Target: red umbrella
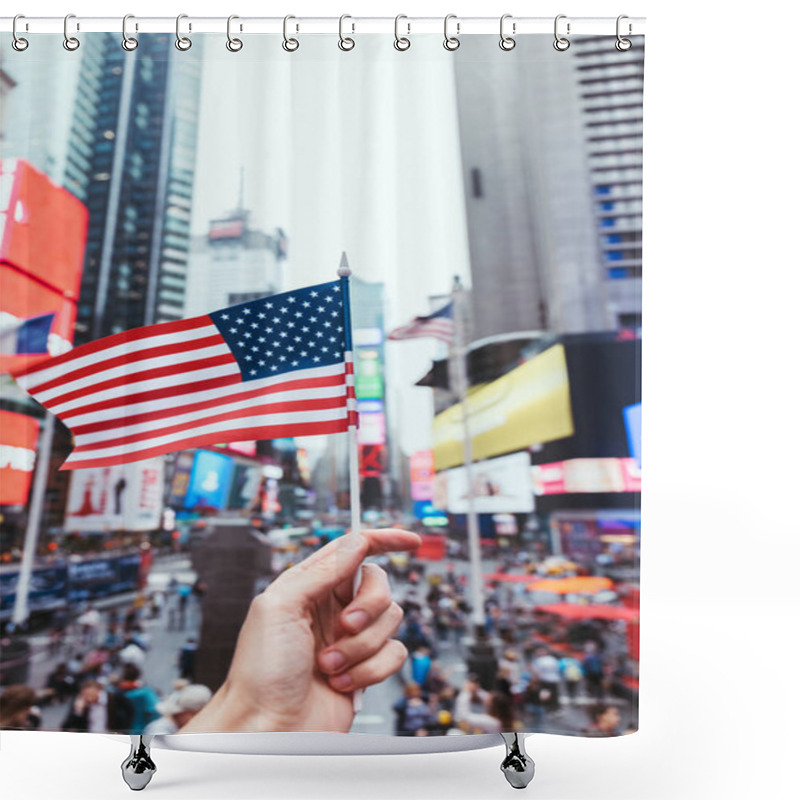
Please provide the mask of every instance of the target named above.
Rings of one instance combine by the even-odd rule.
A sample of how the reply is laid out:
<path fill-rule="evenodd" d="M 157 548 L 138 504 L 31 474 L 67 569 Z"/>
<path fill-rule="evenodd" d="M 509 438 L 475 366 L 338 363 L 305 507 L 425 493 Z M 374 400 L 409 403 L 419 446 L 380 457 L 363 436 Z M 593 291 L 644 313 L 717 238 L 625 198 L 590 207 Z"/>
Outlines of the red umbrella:
<path fill-rule="evenodd" d="M 563 618 L 572 619 L 599 619 L 632 621 L 639 619 L 639 610 L 622 606 L 600 605 L 578 605 L 566 603 L 559 603 L 542 606 L 538 606 L 535 610 L 557 615 Z"/>

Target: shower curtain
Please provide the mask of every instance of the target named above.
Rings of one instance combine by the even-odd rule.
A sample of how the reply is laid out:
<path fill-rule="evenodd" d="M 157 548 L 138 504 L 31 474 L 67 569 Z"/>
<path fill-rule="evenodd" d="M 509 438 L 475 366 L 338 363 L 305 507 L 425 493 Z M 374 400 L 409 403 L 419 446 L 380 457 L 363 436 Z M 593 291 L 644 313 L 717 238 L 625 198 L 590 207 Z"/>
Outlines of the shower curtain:
<path fill-rule="evenodd" d="M 85 33 L 70 52 L 59 35 L 37 35 L 23 52 L 1 43 L 0 302 L 2 357 L 0 412 L 2 727 L 125 733 L 329 731 L 406 736 L 464 735 L 513 731 L 611 737 L 636 730 L 638 698 L 643 36 L 621 52 L 612 36 L 572 36 L 566 50 L 535 34 L 504 51 L 496 36 L 469 35 L 451 52 L 436 35 L 418 35 L 404 51 L 382 35 L 355 35 L 349 52 L 329 36 L 300 36 L 293 52 L 269 36 L 249 36 L 232 52 L 222 34 L 197 34 L 183 51 L 169 34 L 142 33 L 131 50 L 115 34 Z M 251 361 L 256 389 L 234 408 L 229 379 L 246 388 Z M 234 425 L 243 412 L 271 421 Z"/>

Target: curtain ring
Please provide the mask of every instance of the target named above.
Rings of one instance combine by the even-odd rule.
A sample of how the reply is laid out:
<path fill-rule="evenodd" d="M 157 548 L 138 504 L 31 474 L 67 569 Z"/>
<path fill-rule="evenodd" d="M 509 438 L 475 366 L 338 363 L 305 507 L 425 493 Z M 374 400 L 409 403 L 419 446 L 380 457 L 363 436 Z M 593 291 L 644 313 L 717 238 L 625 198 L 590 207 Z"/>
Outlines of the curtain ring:
<path fill-rule="evenodd" d="M 460 45 L 460 41 L 457 37 L 460 32 L 460 23 L 456 22 L 456 36 L 449 36 L 448 31 L 449 20 L 458 18 L 455 14 L 448 14 L 444 20 L 444 38 L 443 47 L 449 51 L 456 51 Z"/>
<path fill-rule="evenodd" d="M 516 42 L 513 36 L 506 35 L 504 31 L 505 20 L 513 18 L 511 14 L 503 14 L 500 20 L 500 39 L 499 46 L 502 50 L 507 51 L 513 50 L 516 45 Z M 516 34 L 516 23 L 512 23 L 512 34 Z"/>
<path fill-rule="evenodd" d="M 64 19 L 64 39 L 63 46 L 67 51 L 76 51 L 80 45 L 80 41 L 75 37 L 69 35 L 68 24 L 70 19 L 76 18 L 76 14 L 67 14 Z M 79 30 L 79 25 L 76 24 L 76 30 Z"/>
<path fill-rule="evenodd" d="M 13 37 L 12 46 L 16 51 L 21 52 L 27 49 L 29 45 L 28 40 L 19 36 L 17 31 L 18 19 L 25 19 L 24 15 L 19 14 L 14 16 L 12 26 L 12 35 Z M 27 23 L 26 28 L 27 30 Z"/>
<path fill-rule="evenodd" d="M 239 19 L 238 15 L 232 15 L 228 17 L 227 24 L 227 37 L 226 48 L 231 52 L 237 52 L 241 50 L 243 46 L 242 40 L 238 38 L 233 38 L 231 34 L 231 24 L 234 19 Z M 240 31 L 242 30 L 242 26 L 240 24 Z"/>
<path fill-rule="evenodd" d="M 139 43 L 137 38 L 127 35 L 127 23 L 129 19 L 135 19 L 134 15 L 130 14 L 126 14 L 123 18 L 122 25 L 122 46 L 126 51 L 130 52 L 136 49 Z M 135 28 L 138 32 L 138 24 L 135 24 Z"/>
<path fill-rule="evenodd" d="M 191 48 L 192 44 L 191 39 L 181 34 L 180 27 L 181 20 L 188 18 L 188 14 L 179 14 L 176 19 L 176 38 L 175 45 L 178 50 L 182 51 L 186 51 Z M 189 30 L 191 33 L 191 23 L 189 23 Z"/>
<path fill-rule="evenodd" d="M 554 28 L 554 32 L 555 40 L 553 45 L 556 50 L 562 52 L 567 50 L 570 45 L 570 41 L 565 37 L 561 37 L 558 30 L 559 24 L 559 20 L 568 18 L 565 14 L 560 14 L 555 17 Z M 567 34 L 570 34 L 570 24 L 568 21 L 567 26 Z"/>
<path fill-rule="evenodd" d="M 284 40 L 282 44 L 283 49 L 288 52 L 295 52 L 299 47 L 299 41 L 295 38 L 289 38 L 287 34 L 288 30 L 288 21 L 297 18 L 291 15 L 287 15 L 284 19 L 283 26 L 283 38 Z M 296 27 L 299 31 L 299 26 Z"/>
<path fill-rule="evenodd" d="M 395 36 L 394 47 L 399 51 L 405 51 L 409 49 L 411 45 L 410 39 L 406 37 L 399 37 L 399 22 L 402 18 L 407 20 L 407 15 L 398 15 L 395 19 Z M 407 22 L 407 33 L 410 34 L 410 23 Z"/>
<path fill-rule="evenodd" d="M 355 46 L 355 42 L 352 38 L 343 36 L 343 24 L 345 19 L 353 19 L 348 13 L 340 17 L 339 22 L 339 40 L 338 45 L 341 50 L 346 51 L 352 50 Z M 355 31 L 355 24 L 351 22 L 352 30 L 353 34 Z"/>
<path fill-rule="evenodd" d="M 621 20 L 630 18 L 626 15 L 621 15 L 617 18 L 616 25 L 616 35 L 617 39 L 615 46 L 617 50 L 623 52 L 631 49 L 632 43 L 630 39 L 624 38 L 621 35 Z M 629 22 L 628 27 L 630 35 L 632 31 L 632 26 Z"/>

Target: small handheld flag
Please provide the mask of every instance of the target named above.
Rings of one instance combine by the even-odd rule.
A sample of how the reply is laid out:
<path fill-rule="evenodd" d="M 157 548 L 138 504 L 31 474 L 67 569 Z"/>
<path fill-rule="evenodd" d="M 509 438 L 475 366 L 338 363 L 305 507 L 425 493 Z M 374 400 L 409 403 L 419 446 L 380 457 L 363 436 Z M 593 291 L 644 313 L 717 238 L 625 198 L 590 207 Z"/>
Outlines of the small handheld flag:
<path fill-rule="evenodd" d="M 341 432 L 356 421 L 352 352 L 346 279 L 254 300 L 194 318 L 138 328 L 95 341 L 13 375 L 21 386 L 72 430 L 76 446 L 61 469 L 75 469 L 127 463 L 187 448 L 237 440 L 270 439 Z"/>
<path fill-rule="evenodd" d="M 400 340 L 414 338 L 435 338 L 447 344 L 451 344 L 453 340 L 453 304 L 450 302 L 435 312 L 427 316 L 418 316 L 409 323 L 394 329 L 388 335 L 389 340 Z"/>

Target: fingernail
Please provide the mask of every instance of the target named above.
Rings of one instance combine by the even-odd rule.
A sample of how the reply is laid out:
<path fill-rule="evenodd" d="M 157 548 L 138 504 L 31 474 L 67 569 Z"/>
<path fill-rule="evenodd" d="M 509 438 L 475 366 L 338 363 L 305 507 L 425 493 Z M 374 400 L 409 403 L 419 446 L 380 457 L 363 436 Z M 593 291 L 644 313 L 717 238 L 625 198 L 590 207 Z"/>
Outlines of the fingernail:
<path fill-rule="evenodd" d="M 362 610 L 355 610 L 345 615 L 344 620 L 345 624 L 354 631 L 360 631 L 366 624 L 368 620 L 368 614 Z"/>
<path fill-rule="evenodd" d="M 319 660 L 322 668 L 327 671 L 334 672 L 342 667 L 345 663 L 346 659 L 342 653 L 334 650 L 321 655 Z"/>
<path fill-rule="evenodd" d="M 352 685 L 352 680 L 349 674 L 345 673 L 340 675 L 334 676 L 328 679 L 330 683 L 336 690 L 348 690 Z"/>

